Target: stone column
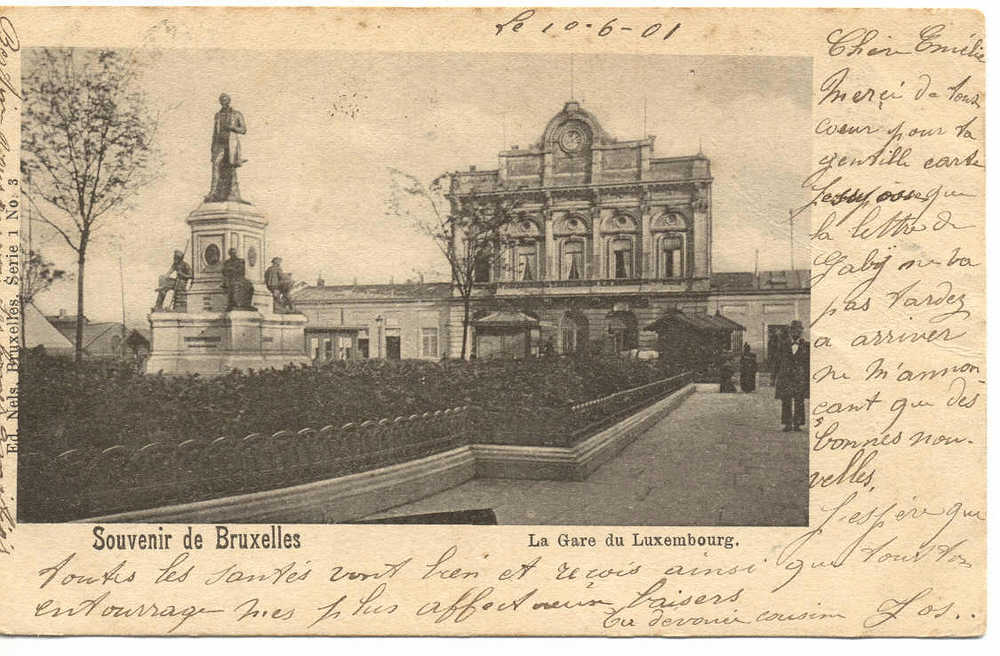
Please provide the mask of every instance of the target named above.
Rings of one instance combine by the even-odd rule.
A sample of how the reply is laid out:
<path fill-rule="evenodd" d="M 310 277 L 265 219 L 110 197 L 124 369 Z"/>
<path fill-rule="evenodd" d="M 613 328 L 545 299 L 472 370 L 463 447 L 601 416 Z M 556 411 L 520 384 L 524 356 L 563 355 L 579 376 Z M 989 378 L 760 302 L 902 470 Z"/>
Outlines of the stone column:
<path fill-rule="evenodd" d="M 694 245 L 693 270 L 693 277 L 707 278 L 710 274 L 711 229 L 710 210 L 710 191 L 708 185 L 704 183 L 696 183 L 692 191 L 691 200 L 693 239 Z"/>
<path fill-rule="evenodd" d="M 602 261 L 601 252 L 602 246 L 601 229 L 600 225 L 601 221 L 600 196 L 594 199 L 591 208 L 591 219 L 592 249 L 589 265 L 588 279 L 599 279 L 603 277 L 602 270 Z"/>
<path fill-rule="evenodd" d="M 639 211 L 640 215 L 640 265 L 642 268 L 640 278 L 648 280 L 654 278 L 655 259 L 652 257 L 654 249 L 651 230 L 651 221 L 648 194 L 644 187 L 640 191 Z"/>
<path fill-rule="evenodd" d="M 543 274 L 539 277 L 543 280 L 553 280 L 558 279 L 558 273 L 555 267 L 556 256 L 554 234 L 554 214 L 551 208 L 545 206 L 542 211 L 544 219 L 543 226 L 544 234 L 543 234 L 545 258 Z"/>

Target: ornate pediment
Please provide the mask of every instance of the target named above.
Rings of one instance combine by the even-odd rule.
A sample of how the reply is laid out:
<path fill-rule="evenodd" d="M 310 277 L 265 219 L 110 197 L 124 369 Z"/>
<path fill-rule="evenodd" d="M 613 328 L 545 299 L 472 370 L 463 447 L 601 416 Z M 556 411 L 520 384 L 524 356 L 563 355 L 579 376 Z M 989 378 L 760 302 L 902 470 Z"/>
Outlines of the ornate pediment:
<path fill-rule="evenodd" d="M 685 230 L 687 227 L 687 223 L 683 215 L 675 211 L 661 211 L 653 217 L 650 223 L 650 229 L 654 231 L 661 230 Z"/>
<path fill-rule="evenodd" d="M 586 235 L 590 233 L 590 225 L 589 220 L 582 215 L 578 214 L 569 214 L 558 219 L 554 224 L 553 231 L 554 235 Z"/>
<path fill-rule="evenodd" d="M 542 232 L 538 218 L 533 216 L 525 216 L 514 221 L 507 226 L 506 231 L 508 236 L 514 238 L 537 238 L 541 236 Z"/>
<path fill-rule="evenodd" d="M 629 214 L 622 212 L 616 212 L 610 216 L 606 217 L 601 224 L 601 231 L 605 234 L 617 232 L 638 232 L 638 224 L 634 217 Z"/>

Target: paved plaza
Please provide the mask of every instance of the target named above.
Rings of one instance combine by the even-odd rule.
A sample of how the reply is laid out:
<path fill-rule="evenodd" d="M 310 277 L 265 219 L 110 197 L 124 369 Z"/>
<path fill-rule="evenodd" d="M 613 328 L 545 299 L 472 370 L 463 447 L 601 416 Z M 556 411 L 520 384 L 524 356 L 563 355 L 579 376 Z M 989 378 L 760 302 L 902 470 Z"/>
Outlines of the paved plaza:
<path fill-rule="evenodd" d="M 624 525 L 806 525 L 808 520 L 808 432 L 782 432 L 779 422 L 780 404 L 773 398 L 773 388 L 764 387 L 753 393 L 721 394 L 704 390 L 691 395 L 680 406 L 583 482 L 494 479 L 475 479 L 435 495 L 379 513 L 372 518 L 479 508 L 493 508 L 500 524 Z"/>

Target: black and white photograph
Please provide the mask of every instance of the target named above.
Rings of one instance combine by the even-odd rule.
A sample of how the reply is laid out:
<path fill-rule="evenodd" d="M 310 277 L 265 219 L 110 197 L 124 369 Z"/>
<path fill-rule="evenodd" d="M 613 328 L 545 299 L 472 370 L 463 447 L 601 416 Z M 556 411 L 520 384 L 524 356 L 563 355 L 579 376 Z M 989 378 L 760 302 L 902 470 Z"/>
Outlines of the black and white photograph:
<path fill-rule="evenodd" d="M 985 16 L 975 9 L 603 7 L 531 7 L 14 7 L 0 11 L 0 320 L 0 620 L 0 632 L 33 636 L 467 638 L 532 638 L 981 637 L 987 625 L 987 224 Z"/>
<path fill-rule="evenodd" d="M 373 52 L 158 49 L 33 48 L 22 51 L 22 293 L 17 509 L 21 522 L 483 524 L 626 526 L 806 526 L 809 514 L 810 196 L 802 185 L 812 162 L 812 61 L 811 57 Z"/>

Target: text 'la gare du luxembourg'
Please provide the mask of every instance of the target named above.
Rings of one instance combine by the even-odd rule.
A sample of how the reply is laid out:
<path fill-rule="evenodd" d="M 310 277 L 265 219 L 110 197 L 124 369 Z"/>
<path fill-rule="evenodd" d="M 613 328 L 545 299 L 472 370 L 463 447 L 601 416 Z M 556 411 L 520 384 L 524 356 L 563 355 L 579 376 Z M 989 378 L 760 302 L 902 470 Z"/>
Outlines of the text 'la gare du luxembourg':
<path fill-rule="evenodd" d="M 589 535 L 575 535 L 568 533 L 560 533 L 552 546 L 547 536 L 541 536 L 534 533 L 528 533 L 528 547 L 547 547 L 551 546 L 580 548 L 601 547 L 718 547 L 729 549 L 739 546 L 732 535 L 697 535 L 690 533 L 674 535 L 648 535 L 637 532 L 630 533 L 629 539 L 612 532 L 602 539 Z"/>

